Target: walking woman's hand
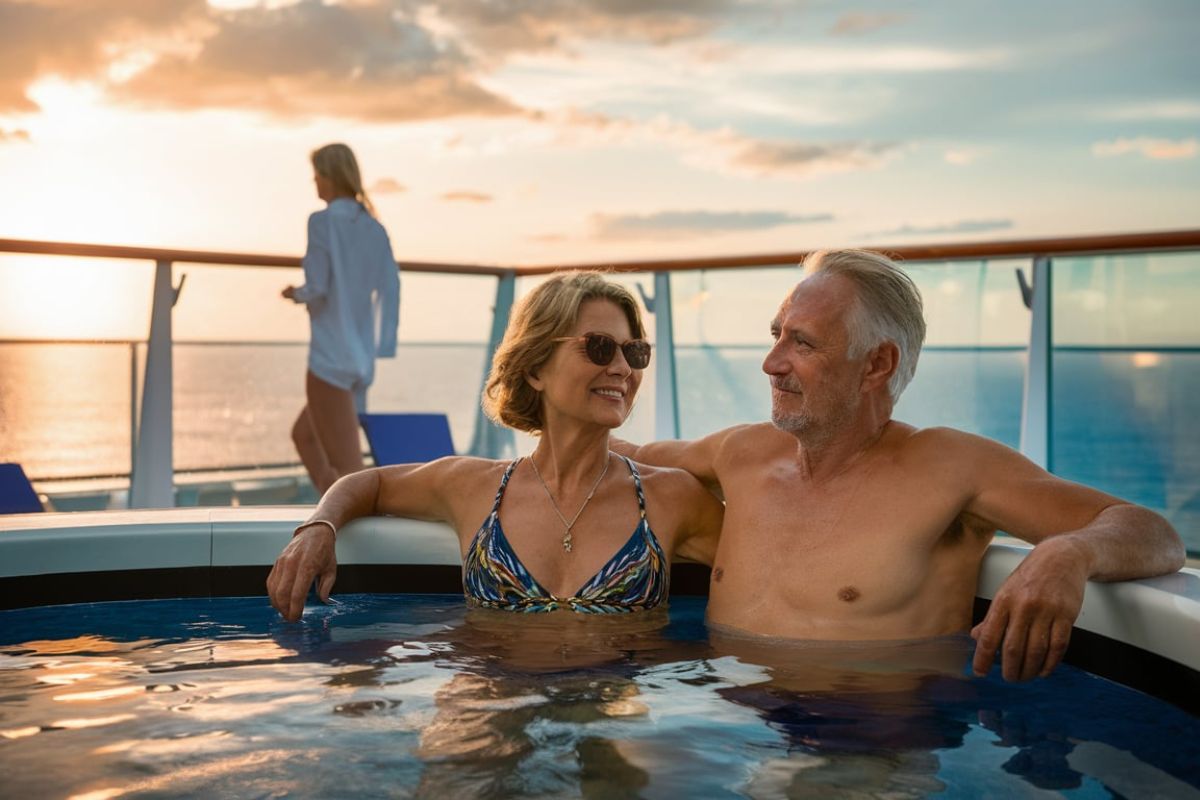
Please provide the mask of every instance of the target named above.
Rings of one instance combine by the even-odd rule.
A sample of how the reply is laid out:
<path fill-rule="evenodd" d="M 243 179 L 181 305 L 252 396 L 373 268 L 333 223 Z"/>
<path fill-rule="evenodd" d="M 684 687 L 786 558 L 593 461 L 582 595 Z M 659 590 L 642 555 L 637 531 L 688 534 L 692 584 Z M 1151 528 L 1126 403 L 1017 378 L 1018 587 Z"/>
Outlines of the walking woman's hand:
<path fill-rule="evenodd" d="M 332 528 L 324 523 L 301 529 L 283 550 L 267 579 L 267 587 L 271 604 L 286 620 L 295 621 L 301 617 L 308 592 L 314 581 L 318 581 L 318 596 L 322 602 L 327 602 L 336 578 L 335 536 Z"/>

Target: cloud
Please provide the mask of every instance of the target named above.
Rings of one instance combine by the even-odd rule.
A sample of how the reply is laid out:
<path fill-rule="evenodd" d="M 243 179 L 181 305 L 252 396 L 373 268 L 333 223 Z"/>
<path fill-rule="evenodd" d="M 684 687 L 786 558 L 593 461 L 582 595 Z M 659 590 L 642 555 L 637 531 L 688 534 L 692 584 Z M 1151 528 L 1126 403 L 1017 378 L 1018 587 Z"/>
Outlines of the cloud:
<path fill-rule="evenodd" d="M 0 144 L 14 142 L 23 142 L 27 143 L 31 141 L 31 137 L 28 131 L 23 129 L 8 129 L 0 128 Z"/>
<path fill-rule="evenodd" d="M 832 221 L 833 217 L 827 213 L 800 215 L 774 211 L 724 212 L 695 210 L 691 211 L 663 211 L 645 215 L 629 214 L 594 214 L 591 219 L 593 237 L 600 239 L 674 239 L 752 230 L 761 230 L 785 226 Z"/>
<path fill-rule="evenodd" d="M 706 33 L 742 4 L 734 0 L 571 0 L 444 0 L 436 4 L 410 0 L 297 0 L 286 2 L 212 4 L 195 0 L 0 0 L 0 113 L 37 111 L 26 90 L 40 79 L 51 76 L 102 83 L 116 98 L 147 107 L 178 109 L 213 108 L 255 110 L 286 117 L 335 116 L 370 121 L 412 121 L 468 115 L 493 116 L 524 113 L 515 103 L 482 85 L 485 74 L 517 52 L 555 50 L 570 54 L 572 42 L 595 37 L 661 44 Z"/>
<path fill-rule="evenodd" d="M 328 5 L 316 0 L 305 0 L 283 7 L 256 7 L 212 13 L 211 32 L 194 44 L 194 51 L 165 54 L 128 80 L 112 87 L 117 96 L 143 105 L 171 108 L 226 108 L 258 110 L 284 116 L 328 115 L 370 121 L 410 121 L 466 115 L 492 116 L 518 113 L 517 106 L 481 86 L 475 79 L 469 58 L 453 43 L 441 39 L 388 2 Z"/>
<path fill-rule="evenodd" d="M 378 178 L 369 188 L 368 191 L 373 194 L 394 194 L 406 192 L 407 188 L 394 179 L 389 177 Z"/>
<path fill-rule="evenodd" d="M 848 12 L 842 15 L 836 22 L 830 32 L 835 35 L 858 35 L 900 24 L 908 20 L 909 16 L 905 14 L 887 13 Z"/>
<path fill-rule="evenodd" d="M 951 48 L 919 45 L 869 46 L 838 44 L 798 47 L 794 45 L 765 44 L 731 50 L 724 64 L 742 75 L 771 75 L 792 76 L 948 73 L 963 71 L 986 71 L 1018 64 L 1018 52 L 1010 47 Z"/>
<path fill-rule="evenodd" d="M 638 121 L 571 109 L 541 115 L 540 119 L 555 129 L 554 145 L 578 148 L 593 145 L 656 145 L 664 147 L 690 165 L 714 171 L 757 177 L 804 178 L 819 174 L 876 168 L 903 151 L 901 143 L 861 141 L 819 141 L 764 139 L 745 135 L 727 128 L 702 130 L 662 115 L 647 121 Z"/>
<path fill-rule="evenodd" d="M 981 219 L 977 220 L 962 220 L 945 224 L 921 226 L 917 225 L 905 224 L 893 229 L 868 234 L 868 238 L 919 236 L 987 232 L 1010 229 L 1014 224 L 1011 219 Z"/>
<path fill-rule="evenodd" d="M 554 0 L 508 0 L 499 4 L 493 0 L 441 0 L 435 5 L 431 4 L 432 26 L 452 31 L 474 52 L 482 58 L 498 58 L 512 53 L 570 49 L 570 42 L 585 38 L 606 38 L 665 44 L 682 39 L 697 37 L 711 30 L 722 16 L 738 8 L 740 4 L 732 0 Z"/>
<path fill-rule="evenodd" d="M 982 153 L 979 149 L 966 147 L 958 147 L 946 150 L 943 154 L 943 160 L 947 163 L 956 166 L 967 166 L 973 163 L 981 157 Z"/>
<path fill-rule="evenodd" d="M 492 202 L 494 198 L 491 194 L 469 191 L 452 191 L 441 194 L 441 199 L 448 202 L 463 202 L 483 204 Z"/>
<path fill-rule="evenodd" d="M 1143 137 L 1119 138 L 1112 141 L 1095 143 L 1090 150 L 1095 157 L 1113 157 L 1136 153 L 1150 159 L 1159 160 L 1193 159 L 1200 150 L 1200 140 L 1192 138 L 1173 140 Z"/>
<path fill-rule="evenodd" d="M 1090 116 L 1098 119 L 1147 121 L 1152 120 L 1193 120 L 1200 119 L 1200 101 L 1189 99 L 1169 99 L 1114 106 L 1094 110 Z"/>
<path fill-rule="evenodd" d="M 170 38 L 203 18 L 207 10 L 205 0 L 92 0 L 76 3 L 59 0 L 28 0 L 24 2 L 0 0 L 0 112 L 37 112 L 38 106 L 27 94 L 28 88 L 40 79 L 52 75 L 71 80 L 101 78 L 111 64 L 145 41 Z"/>
<path fill-rule="evenodd" d="M 848 142 L 827 143 L 792 141 L 768 141 L 743 139 L 732 146 L 731 164 L 757 175 L 809 175 L 817 173 L 845 171 L 872 167 L 882 163 L 886 156 L 896 151 L 899 145 L 892 143 Z"/>

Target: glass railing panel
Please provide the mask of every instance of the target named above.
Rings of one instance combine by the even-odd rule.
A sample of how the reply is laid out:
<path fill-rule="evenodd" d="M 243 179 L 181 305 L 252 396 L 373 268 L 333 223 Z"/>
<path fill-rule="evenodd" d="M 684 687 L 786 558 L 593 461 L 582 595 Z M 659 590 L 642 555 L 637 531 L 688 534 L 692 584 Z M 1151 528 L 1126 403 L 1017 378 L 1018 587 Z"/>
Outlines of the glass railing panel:
<path fill-rule="evenodd" d="M 922 293 L 928 332 L 914 379 L 898 401 L 895 418 L 919 427 L 947 426 L 992 438 L 1016 449 L 1019 444 L 1025 354 L 1029 331 L 1029 313 L 1023 303 L 1015 270 L 1029 265 L 1023 259 L 961 262 L 909 263 L 904 265 Z"/>
<path fill-rule="evenodd" d="M 154 271 L 154 263 L 115 259 L 81 258 L 0 253 L 0 339 L 67 340 L 125 340 L 145 338 L 150 318 L 150 302 Z"/>
<path fill-rule="evenodd" d="M 130 417 L 132 340 L 144 339 L 148 326 L 153 266 L 150 262 L 0 254 L 0 460 L 19 462 L 41 491 L 51 491 L 75 479 L 102 480 L 116 486 L 127 479 L 130 461 Z"/>
<path fill-rule="evenodd" d="M 927 345 L 922 353 L 916 377 L 899 401 L 895 417 L 918 426 L 948 425 L 995 438 L 1014 447 L 1018 444 L 1025 343 L 1028 336 L 1028 312 L 1024 309 L 1014 271 L 1023 261 L 905 264 L 923 294 L 928 325 Z M 679 375 L 681 426 L 684 438 L 694 438 L 733 424 L 770 419 L 770 392 L 761 365 L 770 345 L 769 326 L 777 308 L 802 275 L 794 266 L 753 270 L 719 270 L 673 274 L 672 280 Z"/>
<path fill-rule="evenodd" d="M 18 461 L 34 482 L 83 478 L 128 476 L 130 461 L 130 344 L 16 341 L 0 340 L 0 461 Z"/>
<path fill-rule="evenodd" d="M 1051 468 L 1055 473 L 1152 508 L 1168 517 L 1184 537 L 1190 552 L 1200 552 L 1200 419 L 1197 414 L 1200 390 L 1200 254 L 1193 253 L 1055 259 L 1054 266 L 1054 325 Z"/>
<path fill-rule="evenodd" d="M 486 334 L 483 341 L 472 343 L 448 342 L 402 342 L 395 359 L 377 361 L 376 381 L 368 397 L 369 409 L 374 412 L 439 412 L 448 416 L 456 453 L 465 454 L 470 447 L 480 405 L 480 392 L 487 353 Z"/>
<path fill-rule="evenodd" d="M 780 304 L 802 275 L 794 264 L 766 268 L 678 272 L 671 275 L 681 438 L 694 439 L 735 424 L 770 420 L 770 383 L 760 367 L 771 345 L 770 326 Z"/>
<path fill-rule="evenodd" d="M 308 324 L 305 309 L 278 296 L 284 286 L 303 282 L 300 270 L 240 268 L 175 267 L 189 276 L 175 312 L 175 462 L 177 470 L 229 470 L 299 464 L 289 433 L 304 402 L 304 379 L 307 363 Z M 446 276 L 415 273 L 402 275 L 400 344 L 396 358 L 377 360 L 375 381 L 368 393 L 368 409 L 375 412 L 447 412 L 456 447 L 461 453 L 469 446 L 475 423 L 496 282 L 491 276 Z"/>

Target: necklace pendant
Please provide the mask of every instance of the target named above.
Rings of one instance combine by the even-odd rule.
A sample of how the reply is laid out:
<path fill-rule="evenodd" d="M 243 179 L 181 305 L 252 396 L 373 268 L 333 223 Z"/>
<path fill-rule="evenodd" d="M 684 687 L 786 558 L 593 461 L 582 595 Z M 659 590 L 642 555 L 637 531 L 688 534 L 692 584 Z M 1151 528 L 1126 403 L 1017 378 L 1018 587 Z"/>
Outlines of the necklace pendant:
<path fill-rule="evenodd" d="M 571 552 L 573 543 L 572 540 L 572 533 L 568 529 L 564 535 L 562 541 L 562 546 L 565 552 Z"/>

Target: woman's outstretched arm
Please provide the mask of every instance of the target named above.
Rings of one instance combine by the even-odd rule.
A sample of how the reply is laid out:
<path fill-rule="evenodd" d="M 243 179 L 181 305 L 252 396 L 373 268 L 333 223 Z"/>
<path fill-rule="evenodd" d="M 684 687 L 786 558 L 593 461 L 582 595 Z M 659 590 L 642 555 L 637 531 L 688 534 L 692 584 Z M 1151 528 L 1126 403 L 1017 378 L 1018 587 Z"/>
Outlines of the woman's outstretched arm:
<path fill-rule="evenodd" d="M 478 460 L 449 457 L 425 464 L 411 464 L 368 469 L 342 477 L 324 494 L 310 518 L 296 529 L 292 539 L 280 554 L 266 582 L 271 604 L 287 619 L 293 621 L 300 619 L 309 589 L 316 579 L 319 599 L 327 601 L 336 578 L 335 538 L 338 530 L 355 518 L 384 514 L 439 521 L 452 521 L 454 515 L 449 492 L 444 492 L 442 487 L 453 486 L 462 476 L 462 462 Z"/>

